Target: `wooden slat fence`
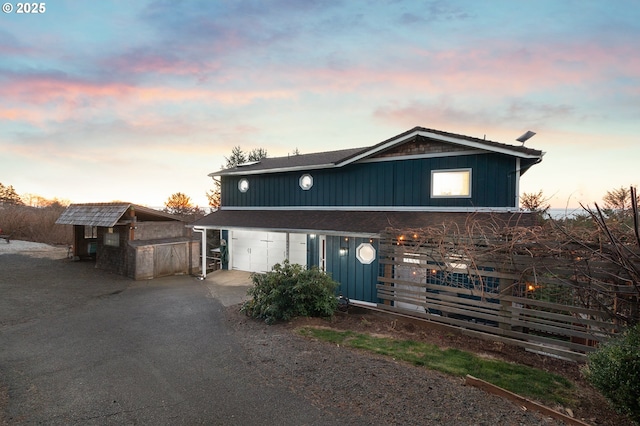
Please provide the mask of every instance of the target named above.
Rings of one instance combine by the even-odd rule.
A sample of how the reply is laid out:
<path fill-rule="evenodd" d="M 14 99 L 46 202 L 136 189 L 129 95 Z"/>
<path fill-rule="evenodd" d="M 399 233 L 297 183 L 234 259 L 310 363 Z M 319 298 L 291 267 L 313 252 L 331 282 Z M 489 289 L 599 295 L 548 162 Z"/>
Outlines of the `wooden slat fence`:
<path fill-rule="evenodd" d="M 620 318 L 637 313 L 638 297 L 632 286 L 592 278 L 598 276 L 610 278 L 615 271 L 605 262 L 591 262 L 592 276 L 588 279 L 575 268 L 575 258 L 570 262 L 557 256 L 537 257 L 531 253 L 520 254 L 496 249 L 505 245 L 499 242 L 494 244 L 485 237 L 478 239 L 442 237 L 438 239 L 431 239 L 408 232 L 401 234 L 396 230 L 388 230 L 382 234 L 379 249 L 380 275 L 378 279 L 377 295 L 380 300 L 379 308 L 458 327 L 466 333 L 518 345 L 543 353 L 578 361 L 582 360 L 601 343 L 620 333 L 628 325 Z"/>

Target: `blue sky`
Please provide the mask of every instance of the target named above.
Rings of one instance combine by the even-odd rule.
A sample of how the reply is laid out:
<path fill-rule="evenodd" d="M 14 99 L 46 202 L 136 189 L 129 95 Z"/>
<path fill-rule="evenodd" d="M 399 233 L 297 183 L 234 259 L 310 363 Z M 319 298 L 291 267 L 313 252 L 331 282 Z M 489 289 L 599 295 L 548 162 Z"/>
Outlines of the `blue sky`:
<path fill-rule="evenodd" d="M 431 128 L 513 144 L 527 129 L 539 133 L 526 146 L 546 151 L 545 159 L 522 177 L 521 192 L 543 191 L 555 208 L 600 201 L 607 190 L 640 183 L 640 46 L 640 5 L 635 1 L 334 1 L 67 1 L 44 1 L 46 12 L 39 14 L 0 14 L 0 182 L 24 193 L 79 202 L 127 201 L 154 207 L 162 206 L 171 194 L 183 191 L 198 205 L 206 206 L 205 192 L 214 186 L 207 174 L 220 168 L 235 145 L 247 151 L 261 146 L 271 157 L 286 155 L 296 148 L 302 153 L 373 145 L 416 126 Z"/>

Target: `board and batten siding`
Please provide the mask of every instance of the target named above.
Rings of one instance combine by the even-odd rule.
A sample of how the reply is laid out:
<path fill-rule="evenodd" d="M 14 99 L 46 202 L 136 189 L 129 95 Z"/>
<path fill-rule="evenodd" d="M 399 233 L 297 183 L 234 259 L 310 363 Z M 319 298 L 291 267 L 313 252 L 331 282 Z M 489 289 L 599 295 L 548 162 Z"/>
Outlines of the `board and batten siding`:
<path fill-rule="evenodd" d="M 222 176 L 222 205 L 228 207 L 295 207 L 332 206 L 364 207 L 368 206 L 383 207 L 515 207 L 516 193 L 516 159 L 505 155 L 492 153 L 417 159 L 411 159 L 353 164 L 340 168 L 310 170 L 313 180 L 313 187 L 307 191 L 300 189 L 299 180 L 304 171 L 241 176 Z M 468 198 L 430 198 L 431 174 L 432 170 L 461 169 L 472 169 L 472 196 Z M 243 176 L 249 180 L 249 189 L 244 193 L 238 190 L 238 183 Z"/>
<path fill-rule="evenodd" d="M 377 295 L 376 287 L 379 273 L 378 268 L 379 263 L 377 257 L 375 261 L 370 264 L 363 264 L 356 259 L 356 250 L 359 245 L 363 243 L 371 243 L 375 249 L 377 254 L 378 246 L 377 240 L 372 240 L 364 238 L 337 236 L 326 236 L 327 247 L 326 270 L 333 280 L 340 283 L 337 293 L 341 293 L 347 298 L 360 301 L 375 303 L 379 302 Z M 346 253 L 342 254 L 340 248 L 346 247 Z"/>

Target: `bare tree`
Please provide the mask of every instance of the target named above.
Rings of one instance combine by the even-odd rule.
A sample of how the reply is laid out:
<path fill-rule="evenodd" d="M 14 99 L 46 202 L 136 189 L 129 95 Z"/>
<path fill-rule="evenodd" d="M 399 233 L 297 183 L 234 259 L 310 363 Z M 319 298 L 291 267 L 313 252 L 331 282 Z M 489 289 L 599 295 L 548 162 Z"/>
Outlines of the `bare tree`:
<path fill-rule="evenodd" d="M 214 188 L 207 191 L 206 196 L 208 200 L 209 207 L 214 210 L 220 208 L 221 204 L 221 185 L 219 180 L 214 178 Z"/>
<path fill-rule="evenodd" d="M 171 195 L 165 203 L 165 207 L 163 210 L 168 213 L 178 215 L 185 219 L 190 219 L 194 220 L 204 215 L 204 211 L 198 207 L 192 204 L 190 197 L 180 192 L 178 192 Z"/>
<path fill-rule="evenodd" d="M 265 149 L 261 148 L 254 148 L 248 155 L 248 161 L 259 161 L 262 159 L 267 157 L 267 152 Z"/>

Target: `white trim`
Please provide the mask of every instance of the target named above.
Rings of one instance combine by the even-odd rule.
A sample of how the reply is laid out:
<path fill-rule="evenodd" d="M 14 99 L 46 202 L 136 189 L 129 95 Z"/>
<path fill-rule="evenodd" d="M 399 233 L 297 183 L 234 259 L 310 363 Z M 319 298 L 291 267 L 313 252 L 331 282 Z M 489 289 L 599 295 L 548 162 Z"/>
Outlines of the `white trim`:
<path fill-rule="evenodd" d="M 207 226 L 202 228 L 213 229 L 218 229 L 230 231 L 237 230 L 244 230 L 254 232 L 275 232 L 301 234 L 311 234 L 322 235 L 323 237 L 330 236 L 347 236 L 356 238 L 380 238 L 379 233 L 368 233 L 339 230 L 313 229 L 287 228 L 250 227 L 244 226 L 228 226 Z"/>
<path fill-rule="evenodd" d="M 458 168 L 456 169 L 435 169 L 431 170 L 430 198 L 441 199 L 467 199 L 472 198 L 472 194 L 473 190 L 472 186 L 473 180 L 473 173 L 471 168 Z M 469 193 L 465 195 L 434 195 L 434 175 L 440 173 L 456 173 L 459 172 L 468 172 L 468 187 Z"/>
<path fill-rule="evenodd" d="M 336 163 L 336 166 L 340 167 L 357 161 L 364 158 L 368 157 L 374 154 L 400 144 L 420 134 L 420 131 L 417 130 L 399 138 L 395 138 L 382 145 L 364 152 L 341 163 Z"/>
<path fill-rule="evenodd" d="M 515 204 L 516 208 L 519 208 L 520 204 L 519 195 L 520 179 L 521 173 L 521 160 L 520 158 L 516 158 L 515 179 L 516 179 L 515 184 Z"/>
<path fill-rule="evenodd" d="M 486 212 L 520 212 L 519 208 L 513 207 L 449 207 L 427 206 L 305 206 L 271 207 L 262 206 L 252 207 L 229 207 L 227 206 L 220 209 L 228 211 L 328 211 L 346 211 L 379 212 L 459 212 L 463 213 Z"/>
<path fill-rule="evenodd" d="M 338 168 L 361 160 L 366 161 L 392 161 L 397 159 L 420 158 L 429 158 L 422 155 L 408 156 L 389 157 L 389 160 L 373 159 L 366 159 L 371 156 L 400 144 L 416 136 L 422 136 L 428 138 L 484 151 L 505 154 L 519 158 L 540 159 L 545 155 L 544 151 L 539 155 L 520 152 L 514 147 L 489 145 L 480 141 L 473 141 L 463 138 L 458 138 L 421 130 L 417 130 L 398 138 L 394 138 L 379 146 L 367 150 L 342 162 L 290 167 L 284 167 L 269 169 L 264 169 L 249 171 L 240 170 L 231 172 L 226 172 L 222 170 L 208 174 L 209 177 L 220 176 L 246 175 L 255 174 L 265 174 L 292 171 L 314 170 L 328 168 Z M 448 153 L 442 153 L 446 155 L 468 155 L 466 151 L 455 151 Z M 491 143 L 502 144 L 498 142 Z"/>
<path fill-rule="evenodd" d="M 376 250 L 371 243 L 363 242 L 356 249 L 356 259 L 362 264 L 371 264 L 377 258 L 377 254 Z M 370 255 L 372 253 L 372 257 L 367 257 L 363 256 L 363 251 L 365 251 L 364 255 L 368 249 Z"/>
<path fill-rule="evenodd" d="M 349 299 L 349 303 L 356 306 L 368 307 L 375 308 L 377 307 L 377 304 L 372 302 L 361 301 L 353 299 Z"/>
<path fill-rule="evenodd" d="M 193 231 L 201 234 L 201 276 L 203 279 L 206 278 L 206 260 L 207 262 L 206 255 L 206 228 L 201 227 L 197 227 L 193 226 Z"/>
<path fill-rule="evenodd" d="M 252 170 L 247 171 L 243 170 L 228 172 L 221 171 L 208 174 L 209 177 L 219 176 L 250 175 L 273 173 L 296 171 L 304 171 L 322 169 L 328 168 L 332 168 L 337 167 L 332 163 L 326 163 L 328 164 L 311 165 L 288 167 L 283 167 L 266 169 Z"/>
<path fill-rule="evenodd" d="M 386 157 L 381 157 L 364 159 L 358 163 L 370 163 L 385 162 L 401 160 L 423 159 L 434 158 L 438 158 L 456 156 L 476 155 L 490 153 L 486 150 L 465 150 L 463 151 L 453 151 L 433 153 L 429 153 L 413 155 L 392 156 Z"/>
<path fill-rule="evenodd" d="M 386 143 L 375 148 L 364 152 L 343 162 L 335 164 L 340 167 L 370 156 L 400 144 L 416 136 L 420 136 L 454 144 L 474 148 L 481 149 L 487 151 L 506 154 L 517 157 L 526 158 L 539 158 L 539 155 L 530 154 L 526 154 L 510 148 L 507 146 L 503 147 L 499 147 L 465 139 L 442 135 L 435 133 L 417 130 L 399 138 L 390 140 Z"/>

